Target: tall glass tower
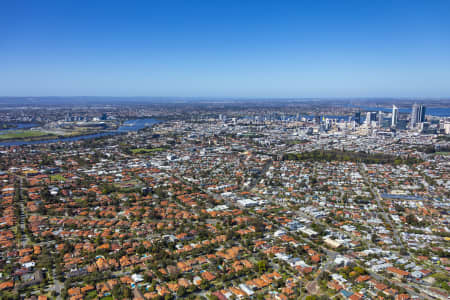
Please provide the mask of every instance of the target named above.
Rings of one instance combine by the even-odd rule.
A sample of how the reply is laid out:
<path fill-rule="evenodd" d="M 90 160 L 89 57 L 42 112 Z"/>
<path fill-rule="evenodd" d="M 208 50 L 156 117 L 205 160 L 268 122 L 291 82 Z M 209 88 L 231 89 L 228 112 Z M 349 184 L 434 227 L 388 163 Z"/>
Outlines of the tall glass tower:
<path fill-rule="evenodd" d="M 397 125 L 399 115 L 399 111 L 397 106 L 393 105 L 392 112 L 391 126 L 394 127 L 398 126 Z"/>
<path fill-rule="evenodd" d="M 422 105 L 417 105 L 419 104 L 415 103 L 414 104 L 412 107 L 411 116 L 410 127 L 413 128 L 419 123 L 421 123 L 425 121 L 425 112 L 426 108 Z"/>

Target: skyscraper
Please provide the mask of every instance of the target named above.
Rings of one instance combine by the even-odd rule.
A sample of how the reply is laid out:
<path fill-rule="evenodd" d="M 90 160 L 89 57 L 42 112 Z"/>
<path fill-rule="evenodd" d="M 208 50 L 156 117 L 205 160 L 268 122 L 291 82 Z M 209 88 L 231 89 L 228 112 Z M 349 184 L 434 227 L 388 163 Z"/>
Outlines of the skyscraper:
<path fill-rule="evenodd" d="M 378 113 L 377 118 L 377 122 L 378 122 L 377 126 L 380 128 L 381 128 L 383 124 L 384 116 L 383 112 L 380 110 Z"/>
<path fill-rule="evenodd" d="M 425 114 L 426 110 L 425 106 L 421 105 L 419 107 L 419 123 L 425 122 Z"/>
<path fill-rule="evenodd" d="M 412 107 L 411 115 L 410 120 L 410 128 L 414 128 L 417 123 L 417 114 L 418 106 L 415 102 Z"/>
<path fill-rule="evenodd" d="M 365 124 L 370 127 L 378 125 L 376 124 L 377 118 L 377 112 L 367 112 L 366 115 Z M 372 122 L 376 121 L 375 122 L 375 123 Z"/>
<path fill-rule="evenodd" d="M 371 112 L 366 112 L 365 124 L 368 125 L 372 124 L 371 123 Z"/>
<path fill-rule="evenodd" d="M 396 127 L 398 120 L 399 112 L 398 107 L 397 107 L 394 105 L 393 104 L 392 113 L 391 126 L 394 127 Z"/>
<path fill-rule="evenodd" d="M 354 119 L 356 123 L 356 124 L 361 125 L 361 113 L 362 112 L 358 111 L 354 113 Z"/>
<path fill-rule="evenodd" d="M 421 123 L 425 121 L 425 112 L 426 108 L 422 105 L 417 105 L 419 104 L 415 103 L 414 104 L 412 107 L 410 124 L 410 128 L 414 128 L 419 123 Z"/>

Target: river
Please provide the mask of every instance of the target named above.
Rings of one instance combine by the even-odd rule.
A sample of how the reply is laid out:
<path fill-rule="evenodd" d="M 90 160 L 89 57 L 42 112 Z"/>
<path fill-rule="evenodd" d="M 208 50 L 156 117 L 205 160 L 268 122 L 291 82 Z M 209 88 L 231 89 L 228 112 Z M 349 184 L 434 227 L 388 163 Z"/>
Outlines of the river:
<path fill-rule="evenodd" d="M 15 146 L 37 144 L 61 142 L 68 142 L 81 140 L 90 139 L 121 134 L 133 131 L 137 131 L 147 127 L 150 127 L 160 122 L 158 120 L 151 118 L 145 118 L 143 119 L 134 119 L 125 121 L 120 127 L 112 131 L 93 134 L 77 136 L 75 137 L 61 138 L 42 140 L 25 141 L 21 140 L 6 142 L 0 142 L 0 146 Z"/>
<path fill-rule="evenodd" d="M 450 117 L 450 108 L 444 107 L 426 107 L 426 104 L 424 104 L 425 108 L 425 114 L 437 117 Z M 365 106 L 349 105 L 355 107 L 363 109 L 361 110 L 371 111 L 375 111 L 392 112 L 392 106 L 388 107 L 379 107 Z M 401 113 L 410 114 L 412 109 L 413 108 L 399 108 L 399 112 Z"/>

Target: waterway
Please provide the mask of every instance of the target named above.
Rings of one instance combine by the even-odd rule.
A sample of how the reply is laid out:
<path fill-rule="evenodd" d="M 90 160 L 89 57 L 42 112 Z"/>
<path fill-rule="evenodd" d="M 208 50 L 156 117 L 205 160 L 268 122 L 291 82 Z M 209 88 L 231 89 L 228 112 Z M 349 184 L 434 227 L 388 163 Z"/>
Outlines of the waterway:
<path fill-rule="evenodd" d="M 450 117 L 450 108 L 438 107 L 434 107 L 428 108 L 425 103 L 425 108 L 426 108 L 425 112 L 427 116 L 428 115 L 439 117 Z M 358 107 L 364 110 L 369 111 L 375 111 L 392 112 L 392 106 L 390 107 L 380 107 L 360 106 L 352 106 L 354 107 Z M 412 110 L 412 108 L 399 108 L 399 112 L 402 113 L 410 114 Z"/>
<path fill-rule="evenodd" d="M 48 143 L 77 141 L 81 140 L 97 138 L 101 137 L 127 133 L 128 132 L 137 131 L 143 129 L 147 127 L 151 127 L 161 121 L 151 118 L 144 118 L 142 119 L 134 119 L 125 121 L 120 127 L 115 130 L 93 134 L 77 136 L 76 137 L 60 138 L 43 140 L 23 141 L 23 140 L 4 142 L 0 142 L 0 146 L 14 146 L 27 145 Z M 18 127 L 14 129 L 19 129 Z M 23 129 L 24 127 L 20 128 Z"/>

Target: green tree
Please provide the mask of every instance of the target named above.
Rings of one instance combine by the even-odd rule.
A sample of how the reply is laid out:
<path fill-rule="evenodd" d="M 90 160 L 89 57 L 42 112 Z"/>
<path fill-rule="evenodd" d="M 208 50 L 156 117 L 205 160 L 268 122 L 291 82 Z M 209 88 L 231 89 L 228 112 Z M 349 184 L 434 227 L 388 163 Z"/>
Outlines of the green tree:
<path fill-rule="evenodd" d="M 184 286 L 180 286 L 177 291 L 177 295 L 178 297 L 182 297 L 186 294 L 186 290 Z"/>

